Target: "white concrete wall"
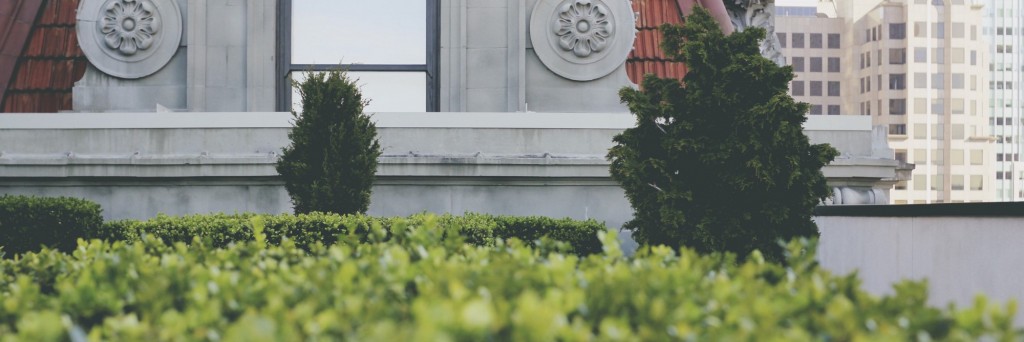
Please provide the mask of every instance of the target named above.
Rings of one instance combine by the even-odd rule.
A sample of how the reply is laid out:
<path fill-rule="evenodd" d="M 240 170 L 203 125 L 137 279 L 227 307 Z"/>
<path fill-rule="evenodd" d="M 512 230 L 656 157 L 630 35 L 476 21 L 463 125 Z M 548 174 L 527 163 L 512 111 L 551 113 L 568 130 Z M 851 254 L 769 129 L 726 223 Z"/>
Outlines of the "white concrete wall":
<path fill-rule="evenodd" d="M 1020 247 L 1024 239 L 1024 217 L 856 217 L 820 216 L 815 218 L 821 232 L 818 256 L 822 266 L 834 272 L 842 274 L 856 271 L 863 282 L 864 289 L 877 295 L 893 293 L 891 285 L 903 279 L 928 279 L 930 292 L 929 300 L 934 306 L 944 307 L 951 302 L 963 307 L 971 305 L 976 295 L 983 294 L 995 302 L 1002 303 L 1012 299 L 1021 302 L 1024 298 L 1024 248 Z M 1024 315 L 1017 314 L 1016 320 L 1017 326 L 1024 326 Z"/>

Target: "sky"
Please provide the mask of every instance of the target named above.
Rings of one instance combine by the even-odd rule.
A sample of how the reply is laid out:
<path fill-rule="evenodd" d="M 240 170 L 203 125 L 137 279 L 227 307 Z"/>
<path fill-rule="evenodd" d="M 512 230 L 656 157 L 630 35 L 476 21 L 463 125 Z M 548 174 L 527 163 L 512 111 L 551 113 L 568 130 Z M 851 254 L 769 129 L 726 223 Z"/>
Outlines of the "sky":
<path fill-rule="evenodd" d="M 390 0 L 386 1 L 348 0 L 293 0 L 292 47 L 292 64 L 426 64 L 425 2 L 421 0 Z M 424 73 L 349 73 L 361 87 L 364 97 L 371 99 L 366 112 L 423 112 L 426 108 L 426 81 Z M 301 104 L 301 98 L 297 92 L 293 92 L 293 107 Z M 305 73 L 295 73 L 293 77 L 301 82 Z"/>

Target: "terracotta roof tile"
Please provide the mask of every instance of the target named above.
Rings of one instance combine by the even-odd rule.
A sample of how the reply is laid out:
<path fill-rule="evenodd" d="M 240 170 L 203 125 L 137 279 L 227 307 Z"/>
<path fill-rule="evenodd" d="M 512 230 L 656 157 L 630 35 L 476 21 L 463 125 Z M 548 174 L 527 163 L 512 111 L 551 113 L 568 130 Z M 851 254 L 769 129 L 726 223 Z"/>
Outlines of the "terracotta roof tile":
<path fill-rule="evenodd" d="M 78 44 L 75 29 L 75 13 L 80 0 L 44 0 L 32 27 L 30 35 L 23 49 L 17 53 L 15 71 L 0 103 L 0 112 L 58 112 L 72 109 L 72 90 L 74 83 L 83 76 L 88 63 Z M 0 59 L 0 68 L 4 62 Z"/>
<path fill-rule="evenodd" d="M 658 27 L 666 23 L 676 24 L 681 23 L 682 19 L 676 0 L 633 0 L 633 10 L 639 14 L 637 22 L 637 34 L 633 49 L 627 60 L 627 72 L 631 80 L 635 83 L 640 83 L 644 75 L 649 73 L 665 78 L 682 78 L 686 72 L 685 64 L 672 61 L 666 57 L 661 47 L 662 37 Z"/>

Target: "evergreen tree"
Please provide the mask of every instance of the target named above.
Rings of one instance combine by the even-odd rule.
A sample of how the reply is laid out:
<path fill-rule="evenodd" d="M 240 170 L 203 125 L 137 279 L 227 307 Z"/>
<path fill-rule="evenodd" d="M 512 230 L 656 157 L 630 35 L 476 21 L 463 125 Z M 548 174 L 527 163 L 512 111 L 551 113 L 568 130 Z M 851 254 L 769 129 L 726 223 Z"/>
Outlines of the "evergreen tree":
<path fill-rule="evenodd" d="M 813 208 L 830 193 L 820 169 L 839 154 L 827 144 L 811 145 L 802 127 L 809 104 L 796 102 L 788 94 L 788 84 L 793 79 L 792 67 L 781 67 L 760 55 L 758 42 L 766 36 L 763 29 L 754 27 L 726 36 L 706 10 L 697 9 L 682 26 L 662 25 L 663 47 L 669 56 L 686 64 L 689 70 L 683 80 L 658 78 L 647 74 L 640 90 L 625 88 L 619 94 L 637 118 L 637 127 L 628 129 L 613 139 L 616 143 L 608 155 L 612 177 L 622 185 L 635 211 L 634 218 L 624 225 L 641 244 L 662 244 L 677 247 L 685 245 L 702 252 L 731 251 L 743 256 L 758 248 L 768 259 L 781 260 L 783 252 L 777 241 L 802 236 L 817 236 L 817 228 L 811 219 Z"/>
<path fill-rule="evenodd" d="M 293 112 L 295 119 L 295 126 L 289 134 L 292 144 L 284 149 L 276 169 L 284 178 L 286 188 L 293 201 L 296 213 L 306 213 L 316 211 L 344 214 L 353 213 L 364 213 L 368 208 L 378 160 L 381 152 L 374 124 L 364 112 L 364 108 L 367 104 L 354 80 L 350 79 L 343 70 L 321 73 L 310 73 L 306 80 L 297 84 L 302 100 L 302 115 Z"/>

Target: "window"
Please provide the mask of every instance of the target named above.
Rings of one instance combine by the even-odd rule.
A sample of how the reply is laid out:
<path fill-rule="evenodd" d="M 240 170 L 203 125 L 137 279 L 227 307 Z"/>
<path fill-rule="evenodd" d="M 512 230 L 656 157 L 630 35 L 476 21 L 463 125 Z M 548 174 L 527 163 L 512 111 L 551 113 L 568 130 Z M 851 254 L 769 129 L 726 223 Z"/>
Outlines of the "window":
<path fill-rule="evenodd" d="M 792 65 L 795 73 L 796 72 L 803 72 L 805 71 L 804 64 L 804 57 L 792 57 Z"/>
<path fill-rule="evenodd" d="M 902 90 L 906 88 L 906 74 L 889 74 L 889 90 Z"/>
<path fill-rule="evenodd" d="M 964 176 L 962 175 L 952 175 L 951 180 L 951 190 L 961 191 L 964 190 Z"/>
<path fill-rule="evenodd" d="M 890 23 L 889 26 L 889 39 L 898 40 L 906 38 L 906 23 Z"/>
<path fill-rule="evenodd" d="M 829 81 L 827 84 L 828 90 L 827 88 L 828 94 L 828 96 L 840 96 L 840 82 L 836 81 Z"/>
<path fill-rule="evenodd" d="M 932 38 L 942 39 L 945 38 L 945 23 L 933 23 L 932 30 Z"/>
<path fill-rule="evenodd" d="M 977 90 L 977 76 L 975 75 L 971 75 L 970 88 L 970 90 L 974 91 Z"/>
<path fill-rule="evenodd" d="M 977 51 L 975 50 L 971 50 L 970 55 L 970 65 L 974 66 L 977 65 Z"/>
<path fill-rule="evenodd" d="M 805 86 L 804 81 L 792 81 L 792 92 L 793 96 L 804 96 L 805 92 Z"/>
<path fill-rule="evenodd" d="M 890 124 L 889 127 L 889 134 L 892 135 L 906 135 L 906 124 Z M 900 157 L 899 152 L 897 152 L 897 159 Z M 905 157 L 905 152 L 902 153 L 904 153 L 903 157 L 905 162 L 906 155 Z"/>
<path fill-rule="evenodd" d="M 957 64 L 963 64 L 965 61 L 965 49 L 961 48 L 954 48 L 950 51 L 952 52 L 951 60 L 952 58 L 952 63 Z"/>
<path fill-rule="evenodd" d="M 902 163 L 906 163 L 908 159 L 907 158 L 907 150 L 900 149 L 896 149 L 894 153 L 894 159 Z M 904 133 L 905 131 L 905 124 L 904 126 Z M 890 127 L 892 126 L 891 124 Z"/>
<path fill-rule="evenodd" d="M 984 160 L 983 150 L 977 149 L 972 149 L 970 153 L 970 157 L 971 165 L 982 165 Z"/>
<path fill-rule="evenodd" d="M 952 37 L 955 38 L 964 38 L 965 36 L 965 31 L 964 27 L 965 27 L 964 23 L 958 22 L 954 22 L 952 25 Z"/>
<path fill-rule="evenodd" d="M 779 43 L 780 43 L 780 47 L 785 48 L 787 47 L 786 33 L 778 32 L 776 33 Z"/>
<path fill-rule="evenodd" d="M 945 134 L 944 128 L 942 124 L 933 124 L 931 128 L 932 129 L 931 136 L 932 140 L 944 140 L 944 132 Z M 933 155 L 933 161 L 935 161 L 935 164 L 942 164 L 941 157 L 942 153 L 937 153 Z"/>
<path fill-rule="evenodd" d="M 792 38 L 791 44 L 792 42 L 792 48 L 803 48 L 805 47 L 804 40 L 805 37 L 803 33 L 792 33 Z"/>
<path fill-rule="evenodd" d="M 941 90 L 945 89 L 944 78 L 944 74 L 942 73 L 933 73 L 931 78 L 932 86 L 931 88 L 934 89 Z"/>
<path fill-rule="evenodd" d="M 813 115 L 821 115 L 822 113 L 822 106 L 820 105 L 812 105 L 810 109 L 810 114 Z"/>
<path fill-rule="evenodd" d="M 821 72 L 823 71 L 822 58 L 820 57 L 811 57 L 809 58 L 810 66 L 810 72 Z"/>
<path fill-rule="evenodd" d="M 914 87 L 917 89 L 925 89 L 928 87 L 927 84 L 927 74 L 923 73 L 916 73 L 914 74 L 915 78 L 914 77 L 915 82 Z"/>
<path fill-rule="evenodd" d="M 935 175 L 931 177 L 932 184 L 930 189 L 935 191 L 940 190 L 944 190 L 944 178 L 940 175 Z M 935 165 L 940 165 L 943 163 L 941 163 L 937 161 L 936 160 Z M 940 156 L 942 154 L 940 153 L 936 153 L 936 156 Z"/>
<path fill-rule="evenodd" d="M 906 115 L 906 99 L 889 99 L 889 111 L 890 115 Z"/>
<path fill-rule="evenodd" d="M 954 73 L 953 72 L 951 82 L 952 80 L 952 89 L 964 89 L 964 74 L 962 73 Z"/>
<path fill-rule="evenodd" d="M 927 114 L 928 109 L 927 108 L 927 100 L 924 98 L 915 98 L 914 101 L 914 114 Z"/>
<path fill-rule="evenodd" d="M 827 36 L 828 42 L 827 40 L 827 45 L 829 49 L 839 49 L 841 44 L 840 39 L 840 34 L 828 34 Z"/>
<path fill-rule="evenodd" d="M 927 124 L 913 124 L 913 131 L 914 139 L 927 139 Z M 924 155 L 915 153 L 915 158 L 920 155 L 923 164 Z M 919 163 L 916 160 L 915 163 Z"/>
<path fill-rule="evenodd" d="M 971 175 L 970 178 L 970 190 L 975 191 L 979 191 L 983 190 L 983 177 L 980 175 Z"/>
<path fill-rule="evenodd" d="M 927 33 L 927 24 L 924 22 L 915 22 L 914 25 L 914 37 L 926 37 Z"/>
<path fill-rule="evenodd" d="M 831 73 L 836 73 L 840 72 L 840 58 L 836 57 L 829 57 L 828 60 L 827 70 Z"/>
<path fill-rule="evenodd" d="M 810 44 L 810 48 L 815 48 L 819 49 L 823 47 L 823 39 L 822 34 L 818 33 L 811 33 L 810 35 L 809 33 Z"/>
<path fill-rule="evenodd" d="M 827 115 L 840 115 L 840 106 L 838 105 L 828 105 L 827 107 L 828 111 Z"/>
<path fill-rule="evenodd" d="M 321 72 L 339 68 L 338 63 L 353 63 L 342 65 L 360 85 L 365 96 L 374 100 L 365 108 L 369 112 L 399 111 L 408 112 L 439 111 L 440 107 L 439 61 L 440 57 L 440 0 L 403 0 L 392 2 L 362 2 L 322 0 L 308 1 L 282 1 L 277 21 L 284 32 L 279 34 L 277 70 L 281 80 L 302 80 L 310 72 Z M 277 111 L 288 111 L 296 107 L 301 101 L 297 92 L 288 82 L 279 82 L 277 97 Z M 323 44 L 321 27 L 331 27 L 331 31 L 347 33 L 333 36 L 329 44 Z M 397 23 L 384 30 L 377 29 L 380 22 Z M 403 11 L 387 11 L 397 5 Z M 358 39 L 370 35 L 375 39 Z"/>
<path fill-rule="evenodd" d="M 965 113 L 964 102 L 965 102 L 963 98 L 953 98 L 951 102 L 951 108 L 952 114 L 957 115 L 961 115 Z"/>
<path fill-rule="evenodd" d="M 952 139 L 957 140 L 963 140 L 965 135 L 964 125 L 962 124 L 953 124 L 952 127 Z M 961 163 L 962 165 L 962 160 Z"/>
<path fill-rule="evenodd" d="M 915 63 L 926 63 L 927 61 L 927 48 L 919 47 L 915 47 L 914 50 L 915 56 L 915 60 L 914 58 Z"/>
<path fill-rule="evenodd" d="M 977 26 L 975 25 L 971 25 L 971 39 L 972 41 L 976 41 L 977 39 Z"/>
<path fill-rule="evenodd" d="M 952 151 L 951 149 L 951 164 L 954 165 L 964 165 L 964 150 L 957 149 L 953 149 Z"/>
<path fill-rule="evenodd" d="M 889 64 L 897 65 L 901 65 L 906 63 L 906 48 L 889 48 Z"/>
<path fill-rule="evenodd" d="M 810 88 L 809 92 L 810 96 L 822 96 L 822 82 L 820 81 L 810 81 Z"/>
<path fill-rule="evenodd" d="M 944 114 L 944 99 L 940 98 L 934 98 L 931 102 L 931 114 L 940 115 Z"/>
<path fill-rule="evenodd" d="M 932 51 L 932 62 L 935 64 L 944 64 L 945 62 L 945 53 L 944 48 L 938 47 L 940 48 L 933 48 Z"/>
<path fill-rule="evenodd" d="M 926 190 L 927 185 L 926 181 L 927 181 L 926 177 L 927 176 L 918 174 L 913 176 L 914 188 L 914 190 L 919 190 L 917 191 Z"/>

